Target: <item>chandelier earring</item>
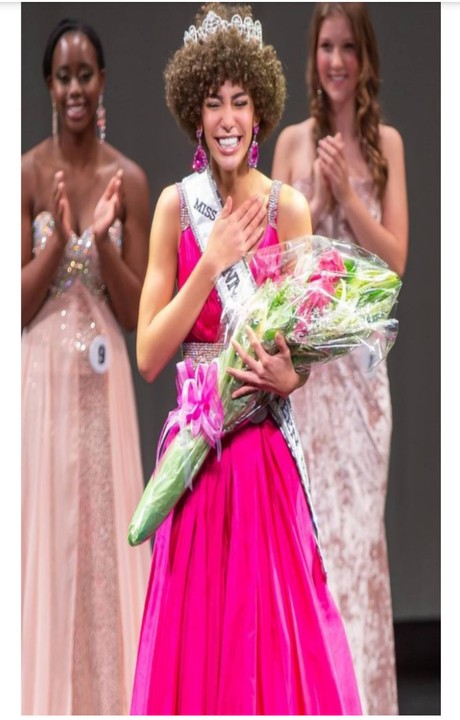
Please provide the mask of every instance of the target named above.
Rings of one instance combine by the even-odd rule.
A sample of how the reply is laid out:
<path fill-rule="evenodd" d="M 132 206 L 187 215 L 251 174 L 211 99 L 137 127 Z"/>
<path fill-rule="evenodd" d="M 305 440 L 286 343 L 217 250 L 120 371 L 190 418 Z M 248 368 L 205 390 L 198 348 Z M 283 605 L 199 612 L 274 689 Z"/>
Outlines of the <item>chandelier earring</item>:
<path fill-rule="evenodd" d="M 105 108 L 103 104 L 103 96 L 102 93 L 99 97 L 98 105 L 96 115 L 96 122 L 98 134 L 99 142 L 104 143 L 106 136 L 106 113 Z"/>
<path fill-rule="evenodd" d="M 58 142 L 58 119 L 57 110 L 54 98 L 52 98 L 52 135 L 53 141 L 56 145 Z"/>
<path fill-rule="evenodd" d="M 257 140 L 257 136 L 260 128 L 258 123 L 253 129 L 253 139 L 249 148 L 247 158 L 248 166 L 252 169 L 256 169 L 258 164 L 259 158 L 259 148 Z"/>
<path fill-rule="evenodd" d="M 202 173 L 206 168 L 208 164 L 208 159 L 205 151 L 201 143 L 202 133 L 203 132 L 201 128 L 196 129 L 196 137 L 198 143 L 194 155 L 193 160 L 192 167 L 195 172 Z"/>

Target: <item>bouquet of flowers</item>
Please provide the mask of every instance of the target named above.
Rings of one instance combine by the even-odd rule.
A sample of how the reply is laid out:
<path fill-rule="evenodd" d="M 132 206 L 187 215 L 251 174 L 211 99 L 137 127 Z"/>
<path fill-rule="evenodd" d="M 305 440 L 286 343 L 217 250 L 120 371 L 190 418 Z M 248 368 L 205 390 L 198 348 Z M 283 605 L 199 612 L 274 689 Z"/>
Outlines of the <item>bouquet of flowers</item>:
<path fill-rule="evenodd" d="M 231 395 L 240 385 L 226 370 L 230 367 L 244 369 L 244 363 L 232 344 L 235 339 L 249 354 L 253 354 L 248 334 L 249 327 L 270 355 L 278 351 L 275 339 L 279 332 L 283 335 L 290 350 L 293 364 L 298 374 L 308 374 L 313 364 L 328 362 L 364 346 L 369 350 L 369 369 L 386 357 L 397 337 L 398 321 L 391 316 L 401 287 L 401 280 L 381 259 L 356 245 L 316 236 L 308 236 L 287 243 L 283 248 L 276 246 L 257 251 L 251 263 L 251 280 L 239 286 L 237 300 L 227 311 L 223 330 L 227 346 L 211 363 L 200 363 L 195 367 L 190 359 L 179 363 L 177 369 L 178 407 L 169 416 L 160 440 L 156 468 L 146 487 L 129 527 L 128 542 L 136 546 L 151 537 L 196 476 L 212 447 L 220 457 L 222 436 L 235 429 L 270 402 L 272 395 L 262 391 L 234 399 Z M 164 439 L 173 428 L 176 434 L 160 458 Z"/>

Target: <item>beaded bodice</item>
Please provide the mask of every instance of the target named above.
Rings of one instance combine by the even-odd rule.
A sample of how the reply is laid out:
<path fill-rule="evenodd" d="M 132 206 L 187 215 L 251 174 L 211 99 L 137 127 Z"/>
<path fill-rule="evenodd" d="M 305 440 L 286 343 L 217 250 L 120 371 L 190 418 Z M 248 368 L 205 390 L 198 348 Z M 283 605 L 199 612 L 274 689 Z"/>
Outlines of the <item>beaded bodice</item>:
<path fill-rule="evenodd" d="M 50 288 L 50 295 L 54 297 L 61 295 L 71 289 L 77 281 L 81 282 L 90 292 L 96 295 L 105 295 L 106 289 L 100 273 L 98 253 L 91 228 L 87 228 L 79 238 L 74 232 L 70 235 L 57 270 L 53 278 Z M 51 212 L 43 211 L 38 214 L 33 223 L 33 252 L 34 256 L 44 250 L 48 239 L 54 230 L 55 222 Z M 109 230 L 110 240 L 121 253 L 122 244 L 122 223 L 117 218 Z"/>

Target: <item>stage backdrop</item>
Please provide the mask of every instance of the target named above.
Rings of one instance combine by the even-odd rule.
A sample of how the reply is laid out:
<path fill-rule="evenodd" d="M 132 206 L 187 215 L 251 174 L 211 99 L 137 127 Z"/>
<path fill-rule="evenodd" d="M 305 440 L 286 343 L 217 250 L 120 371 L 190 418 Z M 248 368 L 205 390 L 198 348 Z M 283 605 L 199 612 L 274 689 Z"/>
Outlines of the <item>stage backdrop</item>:
<path fill-rule="evenodd" d="M 386 514 L 395 620 L 438 619 L 440 614 L 440 122 L 440 3 L 369 3 L 380 47 L 382 84 L 381 100 L 386 120 L 398 128 L 405 141 L 410 217 L 410 254 L 399 305 L 400 336 L 389 357 L 394 423 L 390 479 Z M 171 118 L 165 104 L 162 74 L 168 58 L 182 42 L 184 30 L 191 24 L 198 3 L 81 3 L 22 3 L 22 148 L 24 152 L 48 135 L 51 129 L 51 103 L 41 75 L 42 55 L 50 29 L 63 17 L 78 17 L 92 24 L 99 33 L 105 51 L 107 71 L 105 102 L 107 113 L 107 140 L 144 167 L 150 182 L 153 207 L 163 186 L 181 179 L 190 171 L 193 148 Z M 307 97 L 304 78 L 307 46 L 307 28 L 313 7 L 312 3 L 258 2 L 253 4 L 263 25 L 264 40 L 276 46 L 287 76 L 288 92 L 286 111 L 279 128 L 261 150 L 261 169 L 270 175 L 275 140 L 281 127 L 303 120 L 307 114 Z M 156 382 L 149 386 L 140 377 L 134 359 L 134 336 L 127 337 L 137 397 L 145 478 L 149 478 L 154 462 L 157 438 L 166 415 L 175 403 L 174 364 L 170 365 Z"/>

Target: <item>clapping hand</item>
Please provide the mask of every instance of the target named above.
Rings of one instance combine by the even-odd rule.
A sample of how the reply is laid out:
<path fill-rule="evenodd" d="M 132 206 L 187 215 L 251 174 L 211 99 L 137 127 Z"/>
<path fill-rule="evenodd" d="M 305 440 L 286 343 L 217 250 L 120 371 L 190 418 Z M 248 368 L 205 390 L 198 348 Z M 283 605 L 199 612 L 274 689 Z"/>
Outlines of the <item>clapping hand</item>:
<path fill-rule="evenodd" d="M 63 171 L 57 171 L 54 176 L 52 191 L 52 197 L 53 215 L 57 230 L 62 244 L 65 245 L 72 232 L 71 210 L 65 186 Z"/>
<path fill-rule="evenodd" d="M 92 228 L 96 239 L 102 239 L 106 237 L 108 230 L 116 218 L 121 218 L 124 208 L 123 170 L 119 169 L 116 174 L 112 177 L 97 204 L 94 212 Z"/>
<path fill-rule="evenodd" d="M 332 193 L 337 202 L 341 204 L 346 200 L 350 192 L 349 176 L 347 162 L 345 156 L 345 144 L 339 131 L 334 137 L 330 136 L 321 139 L 318 144 L 318 158 L 320 162 L 320 169 L 328 183 Z"/>
<path fill-rule="evenodd" d="M 318 156 L 313 163 L 313 196 L 315 199 L 319 213 L 319 217 L 330 210 L 332 206 L 333 198 L 329 182 L 322 169 L 321 161 Z"/>

